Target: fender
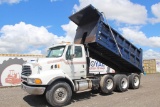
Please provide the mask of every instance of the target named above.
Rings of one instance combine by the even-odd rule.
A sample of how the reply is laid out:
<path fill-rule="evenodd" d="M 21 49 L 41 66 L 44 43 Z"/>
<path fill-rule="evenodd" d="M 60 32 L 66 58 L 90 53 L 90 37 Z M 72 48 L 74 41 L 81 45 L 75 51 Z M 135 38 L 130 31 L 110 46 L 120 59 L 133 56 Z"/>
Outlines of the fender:
<path fill-rule="evenodd" d="M 76 89 L 75 86 L 71 78 L 66 74 L 65 75 L 66 79 L 68 79 L 71 83 L 70 84 L 72 87 L 75 93 Z"/>
<path fill-rule="evenodd" d="M 69 83 L 69 84 L 73 90 L 74 92 L 75 90 L 75 86 L 72 80 L 69 76 L 65 74 L 65 77 L 61 76 L 56 77 L 50 80 L 47 85 L 50 85 L 55 82 L 59 80 L 64 81 L 68 83 Z"/>
<path fill-rule="evenodd" d="M 62 79 L 66 79 L 64 78 L 66 77 L 60 76 L 53 78 L 49 81 L 47 85 L 51 85 L 54 81 Z"/>

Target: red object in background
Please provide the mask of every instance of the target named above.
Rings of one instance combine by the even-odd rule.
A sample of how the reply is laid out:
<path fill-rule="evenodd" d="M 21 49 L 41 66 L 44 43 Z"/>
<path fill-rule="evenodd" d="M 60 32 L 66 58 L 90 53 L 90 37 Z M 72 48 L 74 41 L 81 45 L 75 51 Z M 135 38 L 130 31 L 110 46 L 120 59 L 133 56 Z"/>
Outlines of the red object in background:
<path fill-rule="evenodd" d="M 19 73 L 15 73 L 15 71 L 14 70 L 10 70 L 10 72 L 5 80 L 6 83 L 13 84 L 19 84 L 21 81 Z"/>

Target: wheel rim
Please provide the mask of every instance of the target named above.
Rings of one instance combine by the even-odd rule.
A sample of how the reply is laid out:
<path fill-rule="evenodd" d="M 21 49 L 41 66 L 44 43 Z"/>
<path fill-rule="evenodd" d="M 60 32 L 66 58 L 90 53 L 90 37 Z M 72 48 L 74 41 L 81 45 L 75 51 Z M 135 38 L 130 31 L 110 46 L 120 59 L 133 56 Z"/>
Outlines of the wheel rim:
<path fill-rule="evenodd" d="M 128 82 L 126 78 L 123 78 L 121 81 L 121 85 L 123 89 L 127 88 L 128 84 Z"/>
<path fill-rule="evenodd" d="M 66 100 L 67 96 L 67 90 L 64 88 L 60 88 L 56 89 L 56 90 L 54 94 L 54 99 L 58 102 L 60 103 Z"/>
<path fill-rule="evenodd" d="M 136 76 L 134 79 L 134 85 L 137 86 L 138 86 L 140 82 L 138 77 Z"/>
<path fill-rule="evenodd" d="M 112 79 L 108 79 L 107 82 L 107 86 L 105 87 L 109 90 L 112 89 L 113 85 L 113 80 Z"/>

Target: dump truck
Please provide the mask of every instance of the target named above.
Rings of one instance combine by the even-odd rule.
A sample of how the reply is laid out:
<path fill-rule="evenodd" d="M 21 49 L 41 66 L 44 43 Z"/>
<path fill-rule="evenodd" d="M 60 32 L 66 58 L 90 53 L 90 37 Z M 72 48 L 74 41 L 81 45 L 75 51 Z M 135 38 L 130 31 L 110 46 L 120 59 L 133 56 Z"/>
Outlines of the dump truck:
<path fill-rule="evenodd" d="M 143 73 L 142 60 L 142 49 L 139 49 L 126 39 L 120 34 L 106 23 L 105 23 L 103 14 L 91 5 L 90 5 L 70 16 L 69 19 L 74 22 L 77 26 L 76 34 L 74 39 L 74 43 L 63 42 L 63 43 L 53 45 L 49 48 L 48 55 L 44 58 L 39 59 L 32 61 L 24 63 L 22 69 L 21 77 L 22 83 L 21 88 L 30 94 L 37 95 L 45 95 L 46 99 L 50 105 L 55 106 L 63 106 L 69 103 L 71 100 L 73 93 L 79 93 L 94 90 L 98 91 L 103 94 L 110 94 L 114 92 L 115 89 L 121 93 L 129 89 L 127 88 L 138 89 L 140 85 L 140 81 L 141 73 Z M 90 64 L 90 57 L 114 69 L 116 73 L 91 73 L 89 68 Z"/>

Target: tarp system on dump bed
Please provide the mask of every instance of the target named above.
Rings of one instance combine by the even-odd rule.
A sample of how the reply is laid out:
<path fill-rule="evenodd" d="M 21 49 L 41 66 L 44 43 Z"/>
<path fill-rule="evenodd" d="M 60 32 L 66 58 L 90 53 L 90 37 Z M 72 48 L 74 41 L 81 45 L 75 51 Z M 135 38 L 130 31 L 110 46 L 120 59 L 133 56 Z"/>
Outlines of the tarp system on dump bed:
<path fill-rule="evenodd" d="M 74 41 L 75 43 L 84 44 L 89 47 L 88 48 L 90 53 L 90 57 L 91 57 L 109 66 L 114 69 L 118 72 L 135 72 L 139 73 L 143 72 L 142 63 L 142 49 L 139 49 L 137 48 L 131 43 L 122 36 L 112 28 L 108 27 L 110 26 L 104 23 L 102 14 L 96 9 L 91 5 L 90 5 L 69 17 L 78 27 L 76 33 Z"/>

